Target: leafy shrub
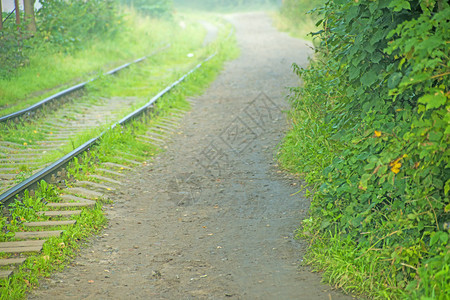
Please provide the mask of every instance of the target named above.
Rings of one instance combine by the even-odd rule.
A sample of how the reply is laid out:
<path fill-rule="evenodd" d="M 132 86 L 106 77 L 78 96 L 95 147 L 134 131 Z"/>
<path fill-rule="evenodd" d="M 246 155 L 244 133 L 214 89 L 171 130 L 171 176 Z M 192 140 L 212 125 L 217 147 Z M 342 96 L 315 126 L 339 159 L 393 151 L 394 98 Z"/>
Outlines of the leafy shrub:
<path fill-rule="evenodd" d="M 17 29 L 17 26 L 14 21 L 11 17 L 8 21 L 3 24 L 3 30 L 0 31 L 0 78 L 6 78 L 10 76 L 14 73 L 14 70 L 24 65 L 27 61 L 27 57 L 24 51 L 24 41 L 22 37 L 23 33 Z"/>
<path fill-rule="evenodd" d="M 418 297 L 434 297 L 443 300 L 450 292 L 449 216 L 450 164 L 449 138 L 450 134 L 449 52 L 448 48 L 450 7 L 445 1 L 387 0 L 374 1 L 364 0 L 356 1 L 338 0 L 328 1 L 320 11 L 323 17 L 321 31 L 317 33 L 321 39 L 318 57 L 323 59 L 312 64 L 310 69 L 298 72 L 306 81 L 305 86 L 293 101 L 297 109 L 318 101 L 317 107 L 325 111 L 311 116 L 309 127 L 322 128 L 322 139 L 310 139 L 314 147 L 302 145 L 312 161 L 300 164 L 301 170 L 311 165 L 314 172 L 308 180 L 317 186 L 310 211 L 311 217 L 305 224 L 303 233 L 307 236 L 316 231 L 316 238 L 328 239 L 331 232 L 334 239 L 354 241 L 358 256 L 377 262 L 378 277 L 368 273 L 367 278 L 353 278 L 354 282 L 368 280 L 381 281 L 394 297 L 404 293 Z M 316 156 L 307 149 L 326 151 L 326 155 Z M 381 295 L 380 291 L 371 290 L 375 284 L 365 292 Z M 292 151 L 284 147 L 285 157 Z M 327 147 L 324 139 L 335 147 Z M 313 99 L 319 92 L 323 95 Z"/>
<path fill-rule="evenodd" d="M 93 38 L 101 38 L 107 35 L 113 35 L 118 29 L 118 23 L 120 23 L 120 17 L 117 13 L 114 0 L 89 0 L 91 1 L 77 0 L 68 1 L 62 0 L 41 0 L 42 7 L 37 12 L 37 21 L 38 29 L 42 34 L 44 39 L 55 45 L 60 45 L 65 51 L 82 47 L 82 44 Z"/>

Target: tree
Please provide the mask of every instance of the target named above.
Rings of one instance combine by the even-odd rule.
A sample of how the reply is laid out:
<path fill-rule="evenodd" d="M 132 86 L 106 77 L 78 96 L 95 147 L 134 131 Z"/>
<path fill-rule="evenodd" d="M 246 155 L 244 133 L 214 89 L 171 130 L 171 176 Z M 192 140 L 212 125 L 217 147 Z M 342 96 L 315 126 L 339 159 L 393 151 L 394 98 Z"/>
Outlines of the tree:
<path fill-rule="evenodd" d="M 20 14 L 19 1 L 17 0 L 14 1 L 15 7 L 15 11 L 16 21 L 16 25 L 20 25 Z"/>
<path fill-rule="evenodd" d="M 24 0 L 24 7 L 25 19 L 28 32 L 35 33 L 37 29 L 36 25 L 35 14 L 34 8 L 35 0 Z"/>
<path fill-rule="evenodd" d="M 3 22 L 2 7 L 2 1 L 0 0 L 0 30 L 4 29 L 3 28 Z"/>

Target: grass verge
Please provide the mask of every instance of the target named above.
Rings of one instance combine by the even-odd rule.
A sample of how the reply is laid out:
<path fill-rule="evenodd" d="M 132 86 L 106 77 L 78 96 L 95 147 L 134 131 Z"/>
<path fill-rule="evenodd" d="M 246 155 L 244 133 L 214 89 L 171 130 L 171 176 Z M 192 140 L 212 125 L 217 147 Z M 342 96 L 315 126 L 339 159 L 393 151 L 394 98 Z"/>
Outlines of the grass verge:
<path fill-rule="evenodd" d="M 183 31 L 180 27 L 179 22 L 182 16 L 177 16 L 171 20 L 153 19 L 141 16 L 132 10 L 125 8 L 124 24 L 120 25 L 121 29 L 113 39 L 95 40 L 91 41 L 80 50 L 71 55 L 62 52 L 52 53 L 51 49 L 42 49 L 29 58 L 27 66 L 22 68 L 11 78 L 0 79 L 0 115 L 5 115 L 29 106 L 48 96 L 75 84 L 97 76 L 124 63 L 149 54 L 169 43 L 175 48 L 179 47 L 179 43 L 192 42 L 191 46 L 197 41 L 198 37 L 204 34 L 204 29 L 197 24 L 191 22 L 191 27 Z M 189 41 L 188 37 L 192 32 L 192 27 L 196 32 L 194 41 Z"/>

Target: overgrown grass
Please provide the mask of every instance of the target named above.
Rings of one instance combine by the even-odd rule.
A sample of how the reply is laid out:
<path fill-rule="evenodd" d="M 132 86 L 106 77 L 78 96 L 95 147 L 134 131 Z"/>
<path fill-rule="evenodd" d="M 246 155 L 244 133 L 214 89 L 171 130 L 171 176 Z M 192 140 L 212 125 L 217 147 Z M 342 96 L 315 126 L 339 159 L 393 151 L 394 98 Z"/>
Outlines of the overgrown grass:
<path fill-rule="evenodd" d="M 296 237 L 306 238 L 312 241 L 312 247 L 309 248 L 304 260 L 311 266 L 313 271 L 320 272 L 325 282 L 335 287 L 343 290 L 349 293 L 361 294 L 376 299 L 389 299 L 394 295 L 399 295 L 399 290 L 395 288 L 395 279 L 389 276 L 388 267 L 385 273 L 380 273 L 379 270 L 380 265 L 385 263 L 378 257 L 370 255 L 361 255 L 361 250 L 358 246 L 351 238 L 340 233 L 333 232 L 323 235 L 312 232 L 300 232 Z M 303 224 L 307 224 L 309 220 L 303 220 Z"/>
<path fill-rule="evenodd" d="M 153 19 L 141 16 L 131 10 L 126 10 L 121 30 L 113 39 L 95 40 L 89 42 L 80 50 L 71 55 L 60 52 L 56 53 L 52 52 L 50 46 L 33 52 L 35 54 L 30 57 L 28 65 L 20 69 L 13 77 L 6 79 L 0 79 L 0 114 L 4 115 L 26 107 L 56 92 L 76 83 L 95 77 L 102 73 L 131 60 L 147 55 L 171 42 L 174 49 L 183 49 L 182 43 L 191 42 L 192 47 L 195 43 L 189 40 L 189 34 L 195 31 L 197 40 L 204 29 L 195 24 L 190 23 L 194 29 L 181 30 L 177 18 L 171 20 L 159 19 Z"/>
<path fill-rule="evenodd" d="M 323 10 L 324 20 L 320 36 L 322 40 L 315 59 L 307 69 L 294 69 L 304 81 L 304 87 L 293 89 L 292 104 L 293 130 L 289 133 L 281 150 L 280 159 L 285 167 L 303 175 L 313 191 L 308 219 L 304 220 L 298 236 L 308 239 L 311 245 L 306 261 L 322 272 L 330 283 L 353 293 L 375 298 L 449 299 L 450 292 L 449 197 L 449 164 L 448 87 L 447 56 L 437 57 L 436 53 L 447 50 L 448 31 L 444 30 L 450 10 L 448 3 L 432 3 L 427 9 L 413 6 L 414 1 L 405 1 L 409 8 L 383 7 L 381 2 L 363 1 L 327 2 Z M 372 18 L 365 18 L 379 6 L 378 14 Z M 432 51 L 427 43 L 430 39 L 436 41 Z M 362 58 L 357 63 L 355 57 Z"/>

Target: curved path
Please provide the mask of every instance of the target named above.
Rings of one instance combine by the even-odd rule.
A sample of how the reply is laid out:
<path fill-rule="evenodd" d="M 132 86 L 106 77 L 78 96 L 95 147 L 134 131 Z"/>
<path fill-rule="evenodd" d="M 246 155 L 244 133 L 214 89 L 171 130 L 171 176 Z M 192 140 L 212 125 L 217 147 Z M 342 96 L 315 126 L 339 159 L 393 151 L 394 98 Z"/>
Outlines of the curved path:
<path fill-rule="evenodd" d="M 286 87 L 298 85 L 298 80 L 291 70 L 292 62 L 305 66 L 310 49 L 306 42 L 292 38 L 275 30 L 264 13 L 248 13 L 228 16 L 236 28 L 241 57 L 225 65 L 225 69 L 204 95 L 192 100 L 195 104 L 193 110 L 185 116 L 165 152 L 148 165 L 132 171 L 113 197 L 115 204 L 107 210 L 110 221 L 108 228 L 83 251 L 70 268 L 41 282 L 41 288 L 29 295 L 30 299 L 351 299 L 320 282 L 320 277 L 301 265 L 301 258 L 306 247 L 305 243 L 294 239 L 293 233 L 306 214 L 309 202 L 299 194 L 292 196 L 298 189 L 297 180 L 278 170 L 274 157 L 276 148 L 288 127 L 282 111 L 288 107 L 285 101 Z"/>

